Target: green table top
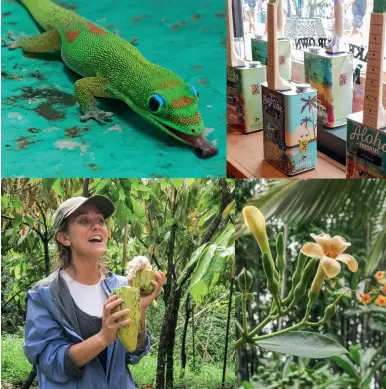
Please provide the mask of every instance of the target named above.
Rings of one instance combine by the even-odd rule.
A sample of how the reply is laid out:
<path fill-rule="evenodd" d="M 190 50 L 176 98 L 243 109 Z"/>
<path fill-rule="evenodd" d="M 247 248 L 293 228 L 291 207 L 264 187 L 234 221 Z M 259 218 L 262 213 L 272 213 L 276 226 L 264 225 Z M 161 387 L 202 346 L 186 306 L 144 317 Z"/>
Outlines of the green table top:
<path fill-rule="evenodd" d="M 34 54 L 24 53 L 20 49 L 11 51 L 2 46 L 2 177 L 212 177 L 225 176 L 226 142 L 225 119 L 225 2 L 221 0 L 202 1 L 150 0 L 71 0 L 57 3 L 114 32 L 118 30 L 121 37 L 129 41 L 137 36 L 136 46 L 147 59 L 177 73 L 186 81 L 196 86 L 200 94 L 200 111 L 204 120 L 208 140 L 215 144 L 219 150 L 219 154 L 204 161 L 195 156 L 189 147 L 168 136 L 133 112 L 122 102 L 111 99 L 97 99 L 99 108 L 116 113 L 111 122 L 102 125 L 90 120 L 85 123 L 80 122 L 80 112 L 74 96 L 73 84 L 79 77 L 61 61 L 60 53 Z M 9 29 L 16 34 L 35 35 L 39 32 L 37 25 L 24 7 L 16 1 L 2 1 L 2 34 L 4 38 Z"/>

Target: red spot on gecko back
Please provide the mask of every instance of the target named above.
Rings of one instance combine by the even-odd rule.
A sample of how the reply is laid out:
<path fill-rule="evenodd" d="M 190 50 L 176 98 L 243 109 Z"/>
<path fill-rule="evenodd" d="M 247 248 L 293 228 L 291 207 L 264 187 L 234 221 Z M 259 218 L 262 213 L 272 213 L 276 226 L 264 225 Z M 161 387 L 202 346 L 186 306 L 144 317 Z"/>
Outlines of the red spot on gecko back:
<path fill-rule="evenodd" d="M 107 32 L 101 28 L 89 22 L 86 22 L 86 24 L 89 30 L 92 34 L 96 34 L 100 35 L 107 34 Z"/>
<path fill-rule="evenodd" d="M 71 43 L 75 41 L 78 37 L 80 35 L 80 31 L 76 30 L 70 30 L 66 32 L 66 37 L 69 43 Z"/>

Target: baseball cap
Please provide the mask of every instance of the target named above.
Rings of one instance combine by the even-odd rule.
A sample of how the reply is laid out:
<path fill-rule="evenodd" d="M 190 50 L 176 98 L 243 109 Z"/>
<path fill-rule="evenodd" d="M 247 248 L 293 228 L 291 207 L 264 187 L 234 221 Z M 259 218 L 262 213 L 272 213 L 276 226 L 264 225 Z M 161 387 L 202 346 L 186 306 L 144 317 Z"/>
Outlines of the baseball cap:
<path fill-rule="evenodd" d="M 102 195 L 95 195 L 88 198 L 80 196 L 77 196 L 70 198 L 63 202 L 55 212 L 53 216 L 53 228 L 58 231 L 64 220 L 72 214 L 83 205 L 88 204 L 92 204 L 96 206 L 101 212 L 106 219 L 113 214 L 115 209 L 114 205 L 112 201 L 106 197 Z"/>

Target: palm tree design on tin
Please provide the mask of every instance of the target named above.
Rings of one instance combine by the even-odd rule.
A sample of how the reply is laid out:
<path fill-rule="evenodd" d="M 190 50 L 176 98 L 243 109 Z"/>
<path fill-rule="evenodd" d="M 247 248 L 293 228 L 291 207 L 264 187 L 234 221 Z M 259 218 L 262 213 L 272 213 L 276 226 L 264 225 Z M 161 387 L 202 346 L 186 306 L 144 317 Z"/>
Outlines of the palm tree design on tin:
<path fill-rule="evenodd" d="M 308 98 L 301 98 L 301 102 L 302 101 L 305 103 L 302 108 L 301 111 L 302 114 L 307 107 L 308 107 L 308 112 L 311 112 L 313 108 L 316 109 L 317 107 L 317 96 L 312 97 L 310 96 L 306 97 Z"/>
<path fill-rule="evenodd" d="M 306 117 L 301 120 L 301 125 L 305 125 L 306 128 L 308 128 L 308 123 L 313 123 L 312 119 L 308 117 Z"/>

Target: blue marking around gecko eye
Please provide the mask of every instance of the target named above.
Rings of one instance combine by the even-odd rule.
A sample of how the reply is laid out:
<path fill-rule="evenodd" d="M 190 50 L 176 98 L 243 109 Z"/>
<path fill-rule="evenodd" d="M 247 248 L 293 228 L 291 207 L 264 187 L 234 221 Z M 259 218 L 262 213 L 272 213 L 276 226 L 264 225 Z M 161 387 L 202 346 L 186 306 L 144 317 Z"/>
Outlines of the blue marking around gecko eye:
<path fill-rule="evenodd" d="M 194 95 L 198 98 L 199 96 L 198 90 L 192 85 L 190 85 L 190 89 Z"/>
<path fill-rule="evenodd" d="M 161 95 L 157 94 L 152 94 L 148 100 L 148 106 L 151 112 L 154 113 L 161 113 L 165 105 L 165 101 L 163 97 Z"/>

